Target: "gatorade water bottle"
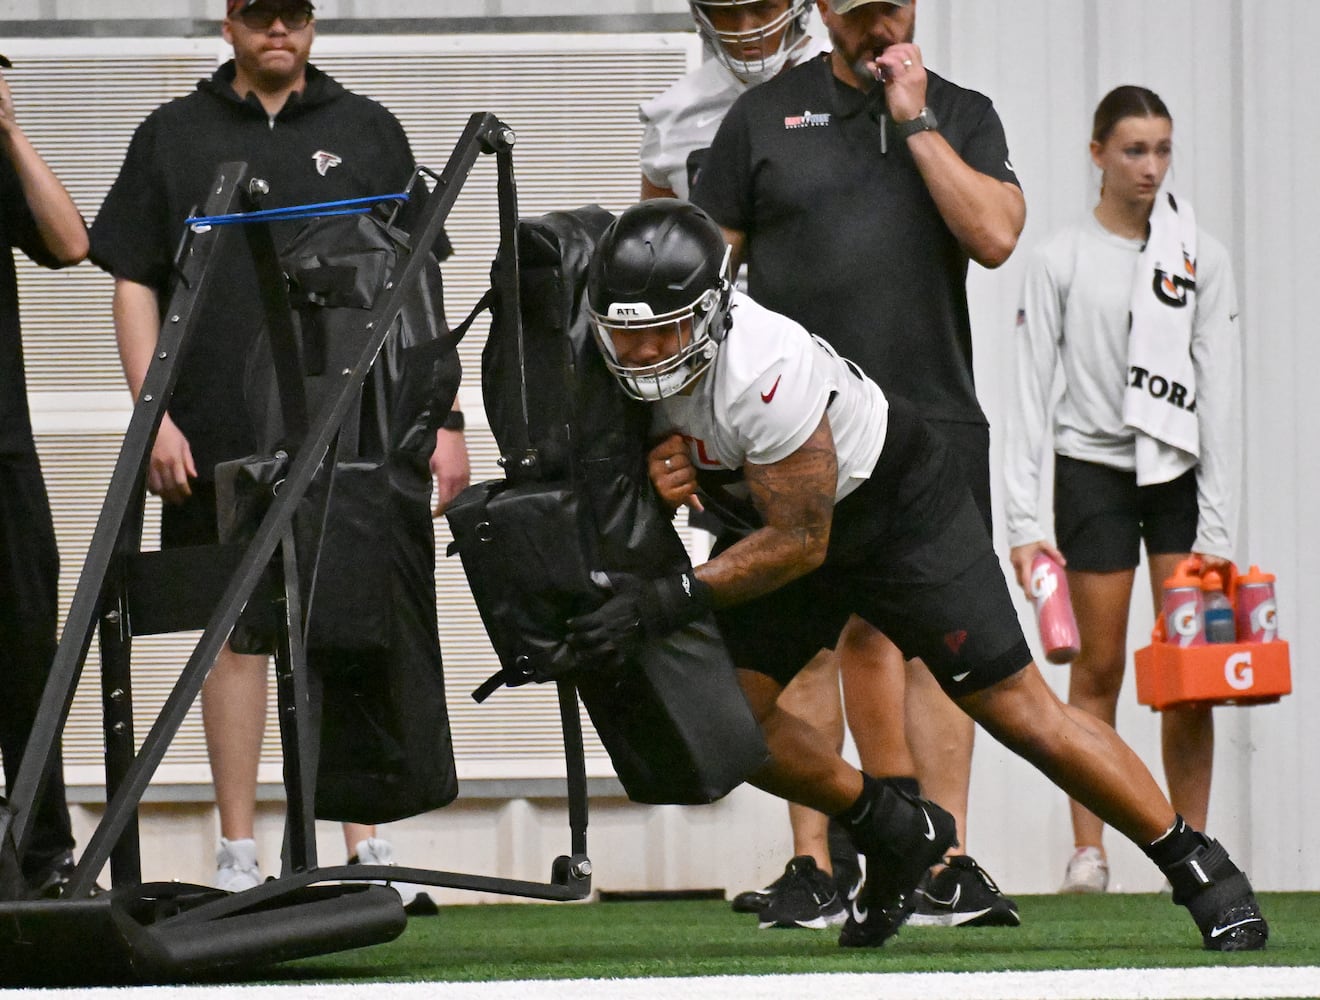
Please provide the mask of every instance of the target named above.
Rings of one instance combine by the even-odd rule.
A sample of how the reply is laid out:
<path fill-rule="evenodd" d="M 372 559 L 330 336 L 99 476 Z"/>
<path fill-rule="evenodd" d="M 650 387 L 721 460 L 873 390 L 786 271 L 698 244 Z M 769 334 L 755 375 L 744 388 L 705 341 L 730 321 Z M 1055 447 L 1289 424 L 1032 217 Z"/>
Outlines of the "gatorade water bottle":
<path fill-rule="evenodd" d="M 1165 629 L 1166 642 L 1183 647 L 1205 645 L 1203 607 L 1200 579 L 1189 571 L 1185 564 L 1179 566 L 1174 575 L 1165 580 L 1164 585 L 1162 613 Z"/>
<path fill-rule="evenodd" d="M 1042 644 L 1046 657 L 1051 663 L 1062 664 L 1071 662 L 1080 652 L 1080 638 L 1064 572 L 1059 564 L 1045 552 L 1039 552 L 1032 561 L 1030 581 L 1030 593 L 1034 603 Z"/>
<path fill-rule="evenodd" d="M 1262 572 L 1253 564 L 1248 573 L 1237 578 L 1237 634 L 1240 642 L 1271 642 L 1278 638 L 1277 627 L 1277 615 L 1274 591 L 1275 575 Z"/>
<path fill-rule="evenodd" d="M 1201 582 L 1205 637 L 1209 643 L 1233 643 L 1236 639 L 1236 631 L 1233 608 L 1223 589 L 1222 579 L 1218 571 L 1210 570 L 1204 574 Z"/>

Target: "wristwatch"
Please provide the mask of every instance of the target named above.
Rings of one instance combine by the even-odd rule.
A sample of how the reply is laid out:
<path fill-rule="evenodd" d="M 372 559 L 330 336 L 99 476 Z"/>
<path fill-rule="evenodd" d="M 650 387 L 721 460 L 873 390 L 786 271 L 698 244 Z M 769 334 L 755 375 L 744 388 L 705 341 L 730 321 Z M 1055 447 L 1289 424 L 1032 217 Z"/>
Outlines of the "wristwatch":
<path fill-rule="evenodd" d="M 920 132 L 937 130 L 939 123 L 932 110 L 928 107 L 923 107 L 915 118 L 905 121 L 895 121 L 895 127 L 900 137 L 905 139 Z"/>

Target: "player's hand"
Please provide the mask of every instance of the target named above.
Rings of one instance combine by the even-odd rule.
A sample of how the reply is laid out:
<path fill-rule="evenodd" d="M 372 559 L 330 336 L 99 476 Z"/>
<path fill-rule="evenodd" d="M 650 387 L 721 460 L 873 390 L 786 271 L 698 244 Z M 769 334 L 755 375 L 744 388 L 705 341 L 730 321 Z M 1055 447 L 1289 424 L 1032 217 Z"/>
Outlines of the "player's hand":
<path fill-rule="evenodd" d="M 620 574 L 606 578 L 613 594 L 596 610 L 568 621 L 567 642 L 581 666 L 596 668 L 618 667 L 633 655 L 645 641 L 663 637 L 701 616 L 711 608 L 711 592 L 709 586 L 699 581 L 691 571 L 648 580 Z"/>
<path fill-rule="evenodd" d="M 190 480 L 197 478 L 197 472 L 187 438 L 166 413 L 163 417 L 153 445 L 147 479 L 148 490 L 170 504 L 182 504 L 191 494 Z"/>
<path fill-rule="evenodd" d="M 660 440 L 648 453 L 648 475 L 657 493 L 672 512 L 685 503 L 695 510 L 703 510 L 702 504 L 696 494 L 697 488 L 696 469 L 691 460 L 686 443 L 680 434 L 673 433 Z"/>

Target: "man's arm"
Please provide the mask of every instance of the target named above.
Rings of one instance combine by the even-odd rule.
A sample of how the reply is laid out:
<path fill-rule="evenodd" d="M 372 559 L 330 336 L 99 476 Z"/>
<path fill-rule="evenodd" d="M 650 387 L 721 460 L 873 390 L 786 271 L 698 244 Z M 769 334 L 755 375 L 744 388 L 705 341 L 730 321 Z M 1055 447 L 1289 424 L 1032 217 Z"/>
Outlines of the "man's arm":
<path fill-rule="evenodd" d="M 908 148 L 946 225 L 971 259 L 989 269 L 1004 264 L 1014 249 L 1025 223 L 1025 200 L 1018 186 L 982 173 L 969 166 L 938 131 L 922 131 L 907 137 Z M 883 80 L 889 112 L 897 123 L 915 120 L 926 105 L 927 77 L 918 45 L 907 43 L 888 47 L 875 65 Z"/>
<path fill-rule="evenodd" d="M 87 256 L 89 245 L 85 223 L 67 191 L 27 138 L 17 121 L 10 88 L 0 73 L 0 147 L 12 165 L 21 185 L 26 203 L 35 221 L 37 232 L 49 254 L 61 267 L 76 264 Z"/>
<path fill-rule="evenodd" d="M 159 335 L 159 309 L 157 292 L 152 288 L 124 278 L 116 278 L 113 300 L 113 314 L 120 359 L 134 402 L 138 400 Z M 148 489 L 168 503 L 180 503 L 191 494 L 189 479 L 196 478 L 197 473 L 188 441 L 166 412 L 154 441 L 147 481 Z"/>
<path fill-rule="evenodd" d="M 695 570 L 698 579 L 710 587 L 716 607 L 740 603 L 775 590 L 819 567 L 824 562 L 831 529 L 837 480 L 837 456 L 827 416 L 823 415 L 816 429 L 802 446 L 781 461 L 764 465 L 747 464 L 742 471 L 764 525 Z"/>
<path fill-rule="evenodd" d="M 459 401 L 455 399 L 445 423 L 436 430 L 436 444 L 430 459 L 430 470 L 435 481 L 433 516 L 438 518 L 456 495 L 470 483 L 470 463 L 464 431 L 465 423 Z"/>

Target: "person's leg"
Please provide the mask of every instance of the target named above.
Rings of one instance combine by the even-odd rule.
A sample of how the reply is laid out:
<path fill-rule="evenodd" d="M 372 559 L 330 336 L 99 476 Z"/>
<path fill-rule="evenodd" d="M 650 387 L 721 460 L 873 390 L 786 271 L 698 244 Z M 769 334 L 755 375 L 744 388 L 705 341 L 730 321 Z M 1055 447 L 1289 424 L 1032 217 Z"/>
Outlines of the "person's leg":
<path fill-rule="evenodd" d="M 220 821 L 222 837 L 229 841 L 253 839 L 258 769 L 265 724 L 267 697 L 268 658 L 265 654 L 236 654 L 226 643 L 204 683 L 202 693 L 202 717 Z"/>
<path fill-rule="evenodd" d="M 0 756 L 3 760 L 6 789 L 12 789 L 28 742 L 56 650 L 59 560 L 49 502 L 36 454 L 0 458 L 0 675 L 5 685 L 5 696 L 0 702 Z M 74 843 L 66 800 L 60 743 L 57 739 L 50 758 L 42 796 L 37 800 L 21 869 L 30 887 L 38 895 L 57 895 L 69 877 Z"/>
<path fill-rule="evenodd" d="M 1181 706 L 1165 710 L 1161 717 L 1162 758 L 1170 799 L 1174 807 L 1193 827 L 1204 829 L 1207 818 L 1213 767 L 1214 737 L 1212 708 L 1209 704 Z M 1188 553 L 1150 555 L 1150 576 L 1156 614 L 1160 613 L 1163 581 L 1169 577 Z"/>
<path fill-rule="evenodd" d="M 895 933 L 912 910 L 916 883 L 955 839 L 953 820 L 944 810 L 890 783 L 861 773 L 827 748 L 814 729 L 778 707 L 779 683 L 767 675 L 739 669 L 739 681 L 764 734 L 770 753 L 769 762 L 749 778 L 751 785 L 839 818 L 860 853 L 867 857 L 868 878 L 840 936 L 840 945 L 877 947 Z"/>
<path fill-rule="evenodd" d="M 1176 815 L 1144 763 L 1111 728 L 1075 706 L 1062 704 L 1044 681 L 1034 663 L 984 690 L 960 697 L 959 704 L 997 740 L 1038 768 L 1059 787 L 1091 810 L 1100 819 L 1140 845 L 1148 845 L 1170 829 Z"/>
<path fill-rule="evenodd" d="M 915 764 L 915 773 L 924 796 L 938 803 L 956 818 L 960 846 L 967 844 L 967 812 L 975 725 L 971 719 L 950 699 L 921 660 L 914 659 L 906 664 L 906 699 L 907 737 Z M 955 847 L 949 854 L 963 854 L 964 847 Z"/>
<path fill-rule="evenodd" d="M 1079 709 L 1060 703 L 1033 664 L 985 689 L 961 697 L 958 702 L 995 738 L 1038 768 L 1060 788 L 1143 849 L 1172 882 L 1174 902 L 1187 907 L 1202 934 L 1203 945 L 1209 950 L 1256 950 L 1265 947 L 1269 932 L 1249 882 L 1221 845 L 1186 824 L 1163 795 L 1150 772 L 1113 729 Z"/>
<path fill-rule="evenodd" d="M 784 688 L 778 699 L 778 705 L 781 710 L 809 725 L 818 733 L 825 746 L 841 753 L 844 734 L 843 708 L 839 686 L 839 664 L 830 651 L 822 651 Z M 828 842 L 828 817 L 819 811 L 790 802 L 788 808 L 795 857 L 810 856 L 822 872 L 833 874 Z"/>
<path fill-rule="evenodd" d="M 903 654 L 894 643 L 865 621 L 854 616 L 844 629 L 836 649 L 845 694 L 844 707 L 863 770 L 876 777 L 910 777 L 918 772 L 910 746 L 914 734 L 904 707 L 907 673 Z M 958 818 L 958 814 L 922 785 L 922 793 Z M 961 724 L 971 722 L 940 691 L 941 695 L 958 713 Z"/>
<path fill-rule="evenodd" d="M 1068 570 L 1067 575 L 1081 642 L 1080 653 L 1070 666 L 1068 704 L 1112 727 L 1115 723 L 1117 705 L 1125 669 L 1127 624 L 1134 572 L 1130 570 L 1102 573 Z M 1103 858 L 1103 821 L 1073 799 L 1070 803 L 1075 848 L 1095 848 Z"/>

